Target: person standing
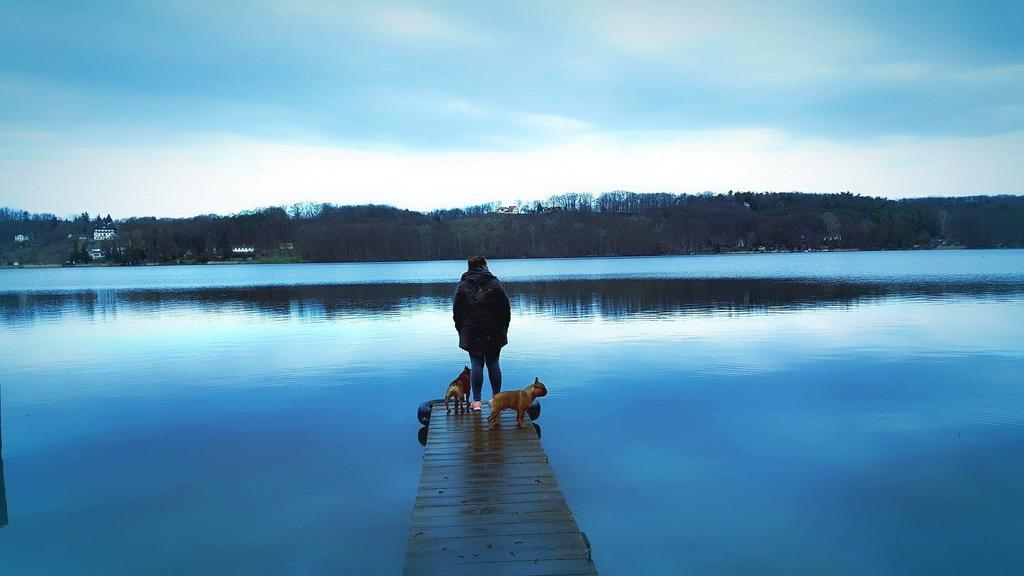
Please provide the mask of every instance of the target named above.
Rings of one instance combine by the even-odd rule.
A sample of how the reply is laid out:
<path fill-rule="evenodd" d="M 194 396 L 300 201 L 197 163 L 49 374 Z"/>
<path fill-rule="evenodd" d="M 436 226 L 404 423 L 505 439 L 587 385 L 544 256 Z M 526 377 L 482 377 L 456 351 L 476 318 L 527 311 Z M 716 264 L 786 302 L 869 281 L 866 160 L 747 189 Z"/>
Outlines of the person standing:
<path fill-rule="evenodd" d="M 471 386 L 473 397 L 472 408 L 477 411 L 481 410 L 481 395 L 483 380 L 483 369 L 486 365 L 493 396 L 501 390 L 501 372 L 499 362 L 501 348 L 507 344 L 507 332 L 510 321 L 510 300 L 500 281 L 488 270 L 486 259 L 480 255 L 467 259 L 468 270 L 463 274 L 455 292 L 453 304 L 453 318 L 459 337 L 459 347 L 469 353 L 471 365 Z"/>

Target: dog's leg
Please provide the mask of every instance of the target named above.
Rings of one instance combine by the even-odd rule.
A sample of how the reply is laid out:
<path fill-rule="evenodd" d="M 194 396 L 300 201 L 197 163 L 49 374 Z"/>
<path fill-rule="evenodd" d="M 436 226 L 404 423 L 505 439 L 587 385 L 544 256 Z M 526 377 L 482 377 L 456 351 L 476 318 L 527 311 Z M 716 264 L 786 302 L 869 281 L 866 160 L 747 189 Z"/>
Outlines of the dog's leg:
<path fill-rule="evenodd" d="M 525 409 L 517 409 L 517 427 L 521 429 L 524 425 L 524 421 Z"/>
<path fill-rule="evenodd" d="M 451 395 L 446 395 L 445 400 L 446 415 L 451 413 L 451 411 L 449 408 L 449 400 L 451 397 Z"/>

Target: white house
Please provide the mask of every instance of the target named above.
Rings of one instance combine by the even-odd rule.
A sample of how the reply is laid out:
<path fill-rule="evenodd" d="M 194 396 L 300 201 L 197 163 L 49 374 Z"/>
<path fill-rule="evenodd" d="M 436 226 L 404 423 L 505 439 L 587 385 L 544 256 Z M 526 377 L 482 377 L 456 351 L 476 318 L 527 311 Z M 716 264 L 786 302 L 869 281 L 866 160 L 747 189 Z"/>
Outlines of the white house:
<path fill-rule="evenodd" d="M 113 240 L 118 237 L 117 231 L 113 224 L 102 224 L 93 231 L 93 241 Z"/>
<path fill-rule="evenodd" d="M 14 241 L 17 243 L 23 243 L 28 242 L 28 238 L 27 236 L 22 234 L 19 234 L 14 237 Z"/>
<path fill-rule="evenodd" d="M 499 207 L 498 212 L 504 214 L 518 214 L 518 207 L 514 205 L 510 205 L 506 206 Z"/>
<path fill-rule="evenodd" d="M 245 245 L 238 246 L 232 247 L 232 254 L 239 255 L 250 255 L 254 253 L 255 249 L 253 246 Z"/>
<path fill-rule="evenodd" d="M 102 250 L 98 248 L 91 248 L 88 252 L 90 258 L 94 260 L 104 258 Z"/>

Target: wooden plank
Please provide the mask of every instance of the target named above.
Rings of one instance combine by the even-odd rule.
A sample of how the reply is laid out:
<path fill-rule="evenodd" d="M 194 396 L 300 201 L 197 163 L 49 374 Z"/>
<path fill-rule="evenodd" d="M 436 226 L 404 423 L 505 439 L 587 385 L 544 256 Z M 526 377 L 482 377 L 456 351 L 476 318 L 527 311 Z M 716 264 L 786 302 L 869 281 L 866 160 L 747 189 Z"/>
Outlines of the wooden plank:
<path fill-rule="evenodd" d="M 480 441 L 485 441 L 485 434 L 493 430 L 498 430 L 509 431 L 512 438 L 517 434 L 527 435 L 531 432 L 535 434 L 536 430 L 532 430 L 532 426 L 518 427 L 513 419 L 508 419 L 502 418 L 492 426 L 484 425 L 455 425 L 451 426 L 446 430 L 439 434 L 453 440 L 456 434 L 463 435 L 465 440 L 470 441 L 477 439 Z"/>
<path fill-rule="evenodd" d="M 432 482 L 420 482 L 420 490 L 439 490 L 465 488 L 466 489 L 496 487 L 495 481 L 486 479 L 474 478 L 455 484 L 449 480 L 440 480 Z M 518 486 L 558 486 L 558 480 L 552 476 L 528 476 L 519 478 L 506 478 L 499 487 Z"/>
<path fill-rule="evenodd" d="M 528 535 L 511 538 L 491 536 L 456 538 L 440 540 L 420 541 L 410 545 L 407 551 L 407 557 L 434 563 L 454 563 L 458 564 L 518 560 L 530 561 L 560 559 L 586 559 L 589 553 L 586 542 L 579 533 L 560 533 L 562 534 Z"/>
<path fill-rule="evenodd" d="M 423 490 L 417 492 L 417 500 L 422 499 L 428 500 L 450 498 L 471 498 L 483 496 L 501 496 L 519 494 L 560 493 L 560 487 L 556 484 L 531 484 L 521 485 L 477 486 L 446 488 Z"/>
<path fill-rule="evenodd" d="M 514 514 L 523 514 L 549 512 L 557 512 L 568 513 L 569 509 L 563 498 L 553 501 L 547 500 L 524 502 L 454 505 L 440 507 L 434 506 L 416 506 L 414 512 L 419 518 L 428 518 L 444 516 L 470 516 L 475 517 L 483 515 Z"/>
<path fill-rule="evenodd" d="M 503 478 L 501 484 L 497 483 L 493 480 L 483 476 L 466 479 L 454 485 L 450 480 L 421 481 L 420 488 L 457 488 L 481 486 L 490 486 L 499 485 L 503 486 L 516 485 L 542 484 L 557 485 L 557 478 L 550 473 L 545 475 L 527 475 Z"/>
<path fill-rule="evenodd" d="M 520 441 L 518 442 L 508 442 L 492 443 L 488 442 L 472 443 L 446 443 L 436 442 L 431 447 L 430 454 L 438 454 L 468 452 L 502 451 L 511 449 L 524 450 L 531 450 L 544 451 L 538 446 L 532 445 L 529 443 Z M 524 432 L 523 439 L 528 440 L 529 436 Z"/>
<path fill-rule="evenodd" d="M 491 455 L 505 455 L 519 453 L 530 453 L 543 455 L 545 452 L 538 447 L 530 446 L 490 446 L 482 445 L 480 446 L 460 446 L 451 448 L 433 449 L 424 454 L 424 458 L 451 457 L 455 456 L 460 457 L 477 457 Z"/>
<path fill-rule="evenodd" d="M 490 409 L 485 404 L 484 411 L 459 414 L 446 414 L 442 405 L 433 408 L 406 551 L 405 574 L 502 574 L 522 576 L 540 576 L 597 574 L 590 556 L 589 543 L 577 526 L 533 426 L 516 427 L 515 412 L 504 411 L 493 429 L 486 421 Z"/>
<path fill-rule="evenodd" d="M 593 563 L 589 560 L 568 560 L 515 561 L 457 564 L 453 563 L 424 570 L 418 567 L 406 572 L 410 575 L 427 574 L 442 574 L 447 576 L 580 576 L 596 574 Z"/>
<path fill-rule="evenodd" d="M 424 454 L 424 460 L 436 460 L 457 458 L 462 459 L 474 459 L 504 457 L 511 457 L 524 455 L 539 456 L 544 457 L 546 453 L 538 447 L 526 446 L 504 447 L 482 447 L 478 449 L 471 448 L 460 448 L 453 450 L 432 450 Z"/>
<path fill-rule="evenodd" d="M 536 431 L 529 427 L 517 427 L 513 421 L 504 421 L 492 428 L 482 427 L 453 427 L 438 433 L 435 441 L 456 441 L 469 442 L 478 444 L 487 443 L 486 435 L 495 430 L 507 432 L 507 437 L 503 441 L 515 440 L 536 436 Z"/>
<path fill-rule="evenodd" d="M 428 531 L 420 530 L 411 530 L 409 540 L 410 544 L 416 540 L 455 538 L 470 536 L 504 535 L 511 536 L 554 534 L 569 532 L 575 533 L 579 530 L 574 522 L 566 521 L 559 522 L 545 522 L 502 524 L 490 524 L 463 526 L 453 526 L 435 527 Z"/>
<path fill-rule="evenodd" d="M 512 464 L 532 459 L 544 463 L 548 462 L 547 456 L 543 451 L 518 449 L 505 453 L 497 451 L 489 451 L 476 454 L 470 453 L 440 454 L 425 454 L 423 460 L 425 464 L 435 466 L 447 463 L 460 464 L 503 463 Z"/>
<path fill-rule="evenodd" d="M 410 549 L 414 549 L 419 553 L 427 553 L 443 551 L 463 551 L 468 550 L 474 553 L 480 549 L 520 549 L 579 545 L 587 543 L 581 534 L 576 531 L 565 529 L 558 532 L 551 532 L 544 534 L 520 534 L 513 538 L 506 538 L 492 534 L 468 534 L 460 536 L 439 538 L 418 538 L 409 542 Z"/>
<path fill-rule="evenodd" d="M 471 455 L 456 457 L 449 455 L 445 458 L 424 460 L 424 467 L 432 468 L 457 467 L 463 468 L 468 467 L 496 467 L 514 468 L 520 465 L 538 464 L 547 465 L 549 459 L 542 453 L 526 453 L 524 454 L 514 454 L 506 457 L 491 455 L 485 455 L 475 456 Z"/>
<path fill-rule="evenodd" d="M 477 430 L 484 431 L 488 430 L 494 425 L 488 421 L 489 414 L 486 410 L 480 413 L 456 417 L 440 415 L 439 418 L 458 418 L 458 421 L 448 421 L 443 423 L 445 430 L 466 430 L 473 431 Z M 523 427 L 516 426 L 514 415 L 502 414 L 498 420 L 503 424 L 512 424 L 511 429 L 520 430 L 528 430 L 534 426 L 524 423 Z"/>
<path fill-rule="evenodd" d="M 424 455 L 465 454 L 473 454 L 490 452 L 495 453 L 507 452 L 511 450 L 544 452 L 539 446 L 531 446 L 528 442 L 531 438 L 525 435 L 520 442 L 513 444 L 493 444 L 483 443 L 467 445 L 435 444 L 429 448 L 432 448 Z"/>
<path fill-rule="evenodd" d="M 483 494 L 471 496 L 433 497 L 427 497 L 417 498 L 415 504 L 416 508 L 428 507 L 447 508 L 456 506 L 509 504 L 534 502 L 564 502 L 564 496 L 558 491 L 500 494 Z"/>
<path fill-rule="evenodd" d="M 499 481 L 504 478 L 538 478 L 551 475 L 550 466 L 546 463 L 524 463 L 514 466 L 503 466 L 499 464 L 487 464 L 473 465 L 424 467 L 420 477 L 429 481 L 434 481 L 438 479 L 451 481 L 453 485 L 457 482 L 472 479 L 488 479 Z"/>
<path fill-rule="evenodd" d="M 543 522 L 541 523 L 571 521 L 571 515 L 564 509 L 553 511 L 543 511 L 480 515 L 459 515 L 430 517 L 426 516 L 415 516 L 410 526 L 418 530 L 442 526 L 476 526 L 497 523 L 518 523 L 522 524 Z"/>

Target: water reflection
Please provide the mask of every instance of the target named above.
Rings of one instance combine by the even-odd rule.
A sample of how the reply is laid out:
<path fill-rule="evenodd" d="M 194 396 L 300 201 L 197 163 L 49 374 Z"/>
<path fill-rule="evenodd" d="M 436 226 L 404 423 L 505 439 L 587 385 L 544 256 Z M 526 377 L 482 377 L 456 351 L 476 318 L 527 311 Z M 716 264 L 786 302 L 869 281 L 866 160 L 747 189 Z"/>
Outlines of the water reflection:
<path fill-rule="evenodd" d="M 8 510 L 6 494 L 5 477 L 4 471 L 3 456 L 3 388 L 2 383 L 0 383 L 0 529 L 8 524 Z"/>
<path fill-rule="evenodd" d="M 1024 502 L 1024 461 L 1006 456 L 1024 451 L 1024 400 L 1018 383 L 1024 370 L 1024 283 L 948 282 L 880 283 L 767 279 L 617 281 L 508 282 L 517 312 L 502 370 L 511 389 L 543 377 L 553 391 L 545 403 L 545 447 L 578 521 L 592 539 L 597 561 L 607 573 L 867 573 L 892 574 L 1023 573 L 1018 550 L 1024 531 L 1012 503 Z M 412 429 L 425 441 L 411 408 L 440 394 L 464 360 L 450 324 L 450 284 L 409 284 L 0 293 L 0 367 L 6 449 L 16 520 L 0 533 L 0 574 L 150 573 L 343 574 L 398 573 L 421 468 L 422 447 L 407 440 Z M 266 523 L 266 502 L 274 502 L 274 522 Z M 629 518 L 649 529 L 622 530 Z"/>
<path fill-rule="evenodd" d="M 654 316 L 704 313 L 709 311 L 754 312 L 821 306 L 850 306 L 870 301 L 889 298 L 912 299 L 957 296 L 1014 296 L 1024 293 L 1024 284 L 993 282 L 934 282 L 894 283 L 817 282 L 797 280 L 716 279 L 712 280 L 601 280 L 507 283 L 517 314 L 543 314 L 558 318 L 600 317 L 613 320 L 639 316 Z M 273 286 L 253 288 L 218 288 L 174 291 L 163 290 L 0 293 L 0 323 L 19 324 L 70 316 L 100 319 L 116 316 L 120 309 L 146 314 L 199 308 L 260 315 L 274 319 L 296 319 L 315 320 L 343 316 L 378 316 L 425 309 L 444 310 L 450 305 L 452 284 L 384 284 L 368 285 Z"/>

